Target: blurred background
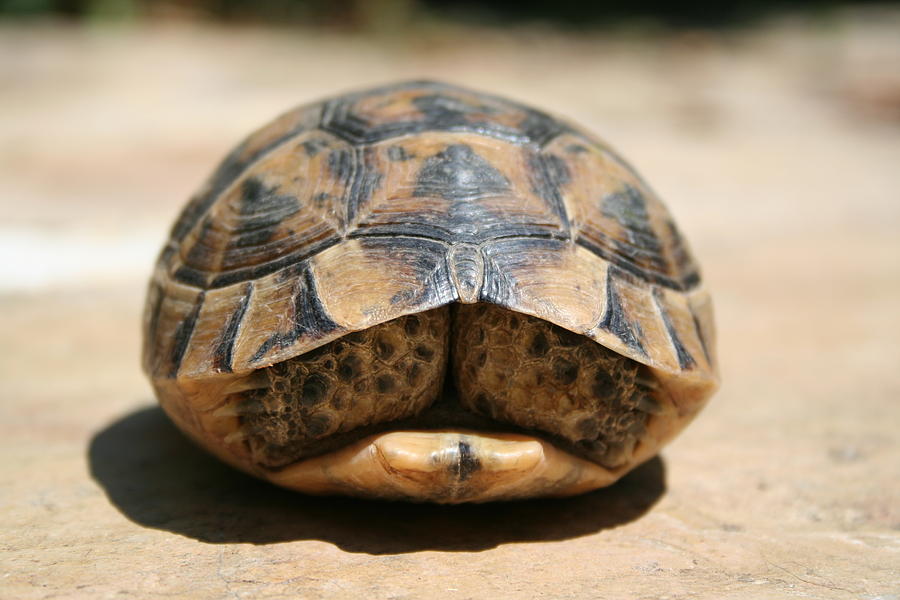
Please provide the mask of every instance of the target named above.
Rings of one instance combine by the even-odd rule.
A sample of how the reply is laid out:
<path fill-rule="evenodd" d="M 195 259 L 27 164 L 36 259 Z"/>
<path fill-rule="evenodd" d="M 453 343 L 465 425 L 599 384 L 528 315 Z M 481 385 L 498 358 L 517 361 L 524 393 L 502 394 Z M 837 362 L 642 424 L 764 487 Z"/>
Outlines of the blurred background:
<path fill-rule="evenodd" d="M 634 164 L 667 203 L 698 257 L 717 309 L 723 387 L 698 420 L 664 453 L 666 492 L 655 509 L 637 522 L 566 544 L 545 543 L 531 559 L 527 547 L 482 554 L 482 575 L 546 590 L 545 597 L 593 597 L 598 580 L 627 598 L 656 585 L 655 598 L 682 590 L 710 589 L 709 597 L 894 598 L 900 510 L 900 402 L 900 3 L 737 1 L 703 2 L 624 1 L 256 0 L 0 0 L 0 445 L 0 533 L 10 536 L 7 557 L 24 567 L 3 581 L 15 598 L 44 597 L 48 585 L 112 596 L 127 581 L 138 598 L 165 588 L 187 590 L 184 597 L 224 597 L 241 584 L 253 598 L 265 581 L 287 581 L 314 563 L 362 591 L 396 580 L 396 566 L 375 561 L 368 576 L 333 547 L 300 542 L 279 559 L 275 548 L 232 547 L 227 555 L 190 539 L 154 532 L 123 518 L 88 472 L 84 453 L 92 437 L 131 422 L 145 424 L 129 436 L 121 480 L 140 465 L 179 461 L 184 451 L 157 411 L 139 361 L 141 311 L 148 274 L 178 210 L 226 152 L 250 131 L 295 105 L 356 88 L 409 78 L 433 78 L 491 91 L 573 119 L 599 134 Z M 472 564 L 422 552 L 403 564 L 422 586 L 436 577 L 453 588 Z M 169 503 L 205 506 L 232 480 L 223 472 L 210 493 Z M 210 595 L 195 595 L 195 585 L 207 585 Z M 159 508 L 159 522 L 178 518 Z M 597 542 L 609 560 L 595 561 Z"/>

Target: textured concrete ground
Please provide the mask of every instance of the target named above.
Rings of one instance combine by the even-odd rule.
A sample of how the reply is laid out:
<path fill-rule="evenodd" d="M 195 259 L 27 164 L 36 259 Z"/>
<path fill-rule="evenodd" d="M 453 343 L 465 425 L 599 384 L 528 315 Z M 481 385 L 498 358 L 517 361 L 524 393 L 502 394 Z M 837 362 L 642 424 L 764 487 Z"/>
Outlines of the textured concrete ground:
<path fill-rule="evenodd" d="M 900 596 L 900 132 L 900 15 L 888 12 L 822 24 L 780 23 L 754 32 L 647 37 L 566 36 L 534 30 L 511 33 L 443 30 L 401 41 L 307 32 L 168 27 L 83 30 L 4 26 L 0 32 L 0 341 L 0 598 L 617 598 L 841 598 L 895 600 Z M 222 154 L 245 132 L 293 104 L 361 85 L 425 75 L 498 91 L 572 117 L 599 132 L 631 159 L 668 202 L 700 260 L 718 308 L 723 386 L 706 411 L 664 454 L 610 489 L 570 500 L 448 508 L 306 498 L 251 481 L 208 458 L 185 441 L 159 412 L 138 366 L 139 314 L 152 258 L 179 206 Z"/>

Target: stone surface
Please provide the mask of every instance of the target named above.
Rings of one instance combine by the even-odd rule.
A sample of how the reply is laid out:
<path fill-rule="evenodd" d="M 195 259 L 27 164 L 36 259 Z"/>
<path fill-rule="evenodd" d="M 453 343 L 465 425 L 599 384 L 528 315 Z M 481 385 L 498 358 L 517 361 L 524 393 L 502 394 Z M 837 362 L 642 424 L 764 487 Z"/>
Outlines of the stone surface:
<path fill-rule="evenodd" d="M 0 36 L 0 249 L 0 333 L 0 598 L 692 598 L 897 598 L 900 593 L 900 239 L 900 121 L 898 14 L 889 12 L 865 19 L 850 17 L 824 29 L 790 22 L 751 32 L 638 38 L 463 30 L 386 40 L 302 31 L 228 30 L 174 26 L 117 30 L 3 26 Z M 631 159 L 666 200 L 697 254 L 716 301 L 724 385 L 705 412 L 659 457 L 612 488 L 569 500 L 454 507 L 418 506 L 303 497 L 248 479 L 197 451 L 164 419 L 139 368 L 139 314 L 152 259 L 179 205 L 236 140 L 280 110 L 339 90 L 413 76 L 431 76 L 488 88 L 570 116 L 602 134 Z"/>

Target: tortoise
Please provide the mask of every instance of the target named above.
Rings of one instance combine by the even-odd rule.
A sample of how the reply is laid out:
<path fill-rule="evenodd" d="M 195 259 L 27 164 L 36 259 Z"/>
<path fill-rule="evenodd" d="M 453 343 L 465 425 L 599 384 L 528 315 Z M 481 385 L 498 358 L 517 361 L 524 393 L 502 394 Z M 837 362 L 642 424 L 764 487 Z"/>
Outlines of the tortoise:
<path fill-rule="evenodd" d="M 346 94 L 290 110 L 246 138 L 226 157 L 177 218 L 151 277 L 144 317 L 143 364 L 163 408 L 176 425 L 215 456 L 249 473 L 299 492 L 452 503 L 573 495 L 606 486 L 651 457 L 697 414 L 718 385 L 711 302 L 691 252 L 665 207 L 633 168 L 597 137 L 570 123 L 514 101 L 440 82 L 414 80 Z"/>

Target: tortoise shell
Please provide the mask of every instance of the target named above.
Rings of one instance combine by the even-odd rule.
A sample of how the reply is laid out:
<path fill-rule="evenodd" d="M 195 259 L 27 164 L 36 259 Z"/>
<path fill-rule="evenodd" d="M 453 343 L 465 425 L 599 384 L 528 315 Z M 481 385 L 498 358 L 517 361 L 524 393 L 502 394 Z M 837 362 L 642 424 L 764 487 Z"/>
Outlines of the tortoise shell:
<path fill-rule="evenodd" d="M 238 468 L 301 491 L 449 502 L 577 493 L 608 484 L 650 457 L 694 416 L 717 386 L 711 304 L 690 251 L 665 207 L 635 171 L 599 139 L 571 124 L 509 100 L 440 82 L 408 82 L 347 94 L 292 110 L 249 136 L 227 156 L 177 219 L 152 275 L 145 311 L 143 364 L 168 415 L 203 446 Z"/>

